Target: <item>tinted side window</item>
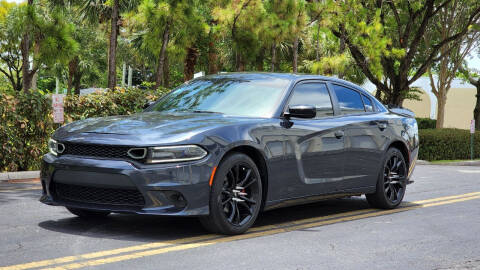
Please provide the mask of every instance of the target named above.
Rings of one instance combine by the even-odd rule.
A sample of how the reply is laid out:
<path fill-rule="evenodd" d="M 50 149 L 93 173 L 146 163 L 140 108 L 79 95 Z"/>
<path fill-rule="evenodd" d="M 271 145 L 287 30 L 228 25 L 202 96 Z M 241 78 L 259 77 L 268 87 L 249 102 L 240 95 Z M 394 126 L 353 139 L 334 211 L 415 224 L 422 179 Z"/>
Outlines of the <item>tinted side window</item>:
<path fill-rule="evenodd" d="M 320 118 L 333 115 L 333 108 L 329 93 L 325 84 L 323 83 L 302 83 L 304 84 L 297 85 L 294 90 L 289 102 L 289 106 L 294 105 L 314 105 L 317 110 L 317 114 L 315 118 Z"/>
<path fill-rule="evenodd" d="M 363 101 L 365 106 L 365 111 L 369 112 L 373 112 L 373 107 L 372 102 L 370 98 L 362 94 Z"/>
<path fill-rule="evenodd" d="M 341 86 L 333 84 L 333 88 L 337 97 L 342 114 L 354 114 L 358 113 L 365 112 L 364 105 L 362 101 L 361 97 L 359 93 L 351 89 Z"/>

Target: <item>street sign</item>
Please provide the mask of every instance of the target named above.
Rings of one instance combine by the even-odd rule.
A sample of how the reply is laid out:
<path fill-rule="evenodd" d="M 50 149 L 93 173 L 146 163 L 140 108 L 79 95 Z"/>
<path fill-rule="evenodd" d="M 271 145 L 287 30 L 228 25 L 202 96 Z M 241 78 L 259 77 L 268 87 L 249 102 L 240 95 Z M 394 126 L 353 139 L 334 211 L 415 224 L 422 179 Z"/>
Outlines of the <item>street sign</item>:
<path fill-rule="evenodd" d="M 473 134 L 475 133 L 475 120 L 471 120 L 470 127 L 470 133 Z"/>
<path fill-rule="evenodd" d="M 52 101 L 53 115 L 53 119 L 54 123 L 63 123 L 64 121 L 64 104 L 63 99 L 64 101 L 64 95 L 62 94 L 52 94 Z"/>

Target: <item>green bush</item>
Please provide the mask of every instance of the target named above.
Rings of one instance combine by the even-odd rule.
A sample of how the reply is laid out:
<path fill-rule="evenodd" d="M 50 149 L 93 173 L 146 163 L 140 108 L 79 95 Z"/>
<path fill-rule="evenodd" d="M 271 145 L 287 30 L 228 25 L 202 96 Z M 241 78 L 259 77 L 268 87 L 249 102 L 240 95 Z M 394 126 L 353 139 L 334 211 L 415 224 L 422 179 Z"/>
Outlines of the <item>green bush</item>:
<path fill-rule="evenodd" d="M 6 94 L 0 94 L 0 98 L 2 101 L 0 105 L 0 151 L 0 171 L 34 170 L 39 168 L 39 161 L 42 155 L 47 152 L 47 142 L 49 137 L 53 131 L 53 124 L 51 110 L 51 99 L 46 96 L 40 91 L 29 93 L 19 92 L 14 96 Z"/>
<path fill-rule="evenodd" d="M 470 135 L 469 130 L 455 129 L 421 129 L 419 132 L 420 147 L 419 154 L 419 159 L 432 161 L 435 160 L 453 160 L 470 159 Z M 480 132 L 476 131 L 474 138 L 474 158 L 480 158 Z"/>
<path fill-rule="evenodd" d="M 435 119 L 425 118 L 416 118 L 416 119 L 418 126 L 419 129 L 435 129 L 436 127 L 436 121 Z"/>
<path fill-rule="evenodd" d="M 141 111 L 146 103 L 157 99 L 164 94 L 168 92 L 168 89 L 162 88 L 156 91 L 136 89 L 138 88 L 124 89 L 122 88 L 115 91 L 99 92 L 83 96 L 73 95 L 65 97 L 64 109 L 65 115 L 68 122 L 94 117 L 98 117 L 116 115 L 127 115 Z"/>
<path fill-rule="evenodd" d="M 33 91 L 29 93 L 19 92 L 11 94 L 0 93 L 0 144 L 0 171 L 38 170 L 42 155 L 48 151 L 47 146 L 48 139 L 54 131 L 54 126 L 58 128 L 58 124 L 53 124 L 51 102 L 50 96 L 41 91 Z M 155 100 L 167 92 L 167 89 L 160 89 L 156 91 L 133 89 L 121 89 L 82 96 L 75 95 L 66 97 L 64 105 L 65 118 L 67 122 L 93 117 L 113 115 L 127 115 L 141 111 L 146 102 Z"/>

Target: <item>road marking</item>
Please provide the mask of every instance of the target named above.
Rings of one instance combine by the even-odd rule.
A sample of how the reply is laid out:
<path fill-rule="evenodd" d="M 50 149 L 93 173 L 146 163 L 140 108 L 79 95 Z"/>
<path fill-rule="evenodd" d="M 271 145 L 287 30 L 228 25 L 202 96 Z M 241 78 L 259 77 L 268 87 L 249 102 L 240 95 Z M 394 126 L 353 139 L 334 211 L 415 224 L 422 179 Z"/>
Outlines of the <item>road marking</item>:
<path fill-rule="evenodd" d="M 137 251 L 177 244 L 181 244 L 198 241 L 206 240 L 221 236 L 215 235 L 203 235 L 201 236 L 191 237 L 168 241 L 158 242 L 127 247 L 95 252 L 89 253 L 73 256 L 69 256 L 53 259 L 39 261 L 23 264 L 15 265 L 4 267 L 0 267 L 0 270 L 18 270 L 34 268 L 43 267 L 51 265 L 58 264 L 73 262 L 78 260 L 98 258 L 100 257 L 107 256 L 116 255 L 127 252 Z"/>
<path fill-rule="evenodd" d="M 284 228 L 280 228 L 234 236 L 215 239 L 186 245 L 169 247 L 133 253 L 121 256 L 110 257 L 103 259 L 93 260 L 60 266 L 53 268 L 48 268 L 55 270 L 75 269 L 96 266 L 111 263 L 141 258 L 175 251 L 191 249 L 221 243 L 233 241 L 277 234 L 291 231 L 316 227 L 360 219 L 379 216 L 411 210 L 419 208 L 423 208 L 459 202 L 476 199 L 480 199 L 480 195 L 470 197 L 448 200 L 443 200 L 436 202 L 421 205 L 414 202 L 408 206 L 390 210 L 380 211 L 335 219 L 308 223 Z"/>
<path fill-rule="evenodd" d="M 175 251 L 190 249 L 226 242 L 276 234 L 291 231 L 315 227 L 348 221 L 384 215 L 416 209 L 454 203 L 476 199 L 480 199 L 480 191 L 458 195 L 441 197 L 407 203 L 402 207 L 390 210 L 364 209 L 336 214 L 293 221 L 286 222 L 273 225 L 268 225 L 252 228 L 246 234 L 228 237 L 217 235 L 205 235 L 139 245 L 78 255 L 14 265 L 4 267 L 0 267 L 0 270 L 26 269 L 44 267 L 61 264 L 68 264 L 55 267 L 52 269 L 76 269 L 84 267 L 111 263 L 145 257 Z M 120 256 L 111 256 L 123 253 L 128 253 Z M 101 257 L 107 258 L 95 259 Z"/>

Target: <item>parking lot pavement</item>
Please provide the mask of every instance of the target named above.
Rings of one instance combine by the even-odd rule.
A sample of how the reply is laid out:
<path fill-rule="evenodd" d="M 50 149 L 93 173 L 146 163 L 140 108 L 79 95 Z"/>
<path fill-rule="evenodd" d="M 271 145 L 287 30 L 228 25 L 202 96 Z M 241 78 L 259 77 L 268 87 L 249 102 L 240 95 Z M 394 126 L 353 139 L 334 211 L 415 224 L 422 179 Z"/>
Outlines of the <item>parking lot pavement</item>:
<path fill-rule="evenodd" d="M 195 218 L 170 218 L 150 216 L 112 215 L 104 219 L 85 221 L 74 217 L 61 207 L 50 207 L 37 202 L 42 189 L 35 183 L 0 183 L 0 269 L 41 269 L 45 268 L 64 269 L 92 268 L 99 269 L 301 269 L 480 269 L 480 167 L 428 166 L 417 166 L 413 176 L 415 183 L 408 186 L 404 204 L 398 209 L 386 211 L 370 209 L 363 197 L 324 201 L 312 204 L 275 210 L 263 213 L 254 227 L 247 234 L 228 237 L 206 233 Z"/>

